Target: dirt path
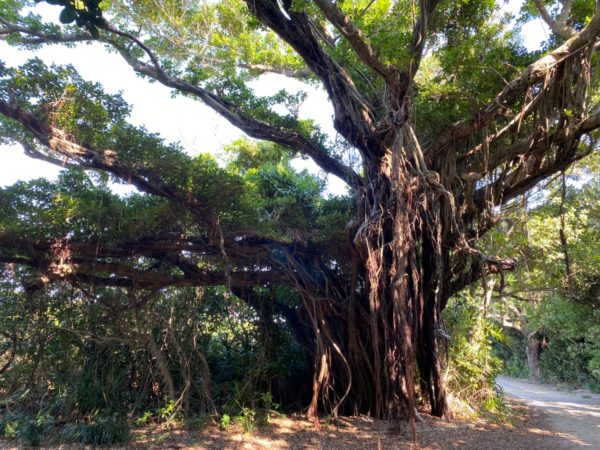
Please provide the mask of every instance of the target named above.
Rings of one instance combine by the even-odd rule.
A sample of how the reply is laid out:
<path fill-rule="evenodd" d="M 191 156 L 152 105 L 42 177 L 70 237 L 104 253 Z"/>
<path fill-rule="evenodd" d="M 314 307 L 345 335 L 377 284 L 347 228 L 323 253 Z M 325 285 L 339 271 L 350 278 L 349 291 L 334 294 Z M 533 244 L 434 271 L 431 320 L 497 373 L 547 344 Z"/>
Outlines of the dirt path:
<path fill-rule="evenodd" d="M 524 402 L 542 413 L 542 418 L 548 426 L 550 430 L 554 432 L 561 438 L 559 444 L 562 449 L 600 449 L 600 395 L 581 390 L 575 391 L 560 391 L 553 387 L 532 382 L 505 377 L 498 377 L 497 382 L 502 388 L 506 395 L 513 398 Z"/>

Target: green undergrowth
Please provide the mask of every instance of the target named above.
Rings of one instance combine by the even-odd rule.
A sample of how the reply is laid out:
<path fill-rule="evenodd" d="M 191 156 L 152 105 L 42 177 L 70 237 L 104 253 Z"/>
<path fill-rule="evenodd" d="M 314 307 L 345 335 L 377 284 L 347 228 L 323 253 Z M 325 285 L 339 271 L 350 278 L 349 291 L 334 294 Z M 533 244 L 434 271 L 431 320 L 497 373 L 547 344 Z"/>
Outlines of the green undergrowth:
<path fill-rule="evenodd" d="M 0 436 L 21 446 L 39 446 L 42 442 L 56 444 L 65 443 L 87 445 L 109 445 L 127 443 L 130 438 L 130 427 L 127 421 L 116 417 L 98 416 L 75 422 L 64 423 L 58 418 L 42 414 L 34 415 L 23 413 L 6 413 L 0 416 Z"/>
<path fill-rule="evenodd" d="M 157 445 L 160 440 L 167 440 L 172 430 L 200 430 L 213 424 L 226 431 L 233 427 L 248 434 L 270 425 L 270 419 L 284 415 L 269 393 L 256 394 L 251 404 L 244 404 L 239 397 L 234 397 L 232 401 L 222 406 L 220 413 L 196 415 L 192 414 L 186 415 L 174 408 L 175 402 L 169 401 L 161 407 L 154 410 L 148 410 L 135 417 L 126 418 L 115 415 L 109 415 L 97 413 L 85 418 L 67 421 L 62 417 L 41 412 L 35 415 L 27 412 L 0 412 L 0 437 L 21 446 L 35 447 L 45 444 L 73 444 L 99 446 L 107 446 L 129 443 L 133 438 L 133 433 L 137 430 L 135 439 L 147 439 L 146 430 L 158 427 L 167 431 L 157 434 L 153 439 Z"/>
<path fill-rule="evenodd" d="M 495 388 L 495 380 L 502 368 L 502 362 L 493 352 L 492 345 L 495 341 L 504 339 L 501 331 L 496 324 L 485 318 L 485 310 L 481 307 L 482 288 L 474 287 L 456 294 L 450 301 L 444 313 L 444 320 L 448 337 L 445 349 L 448 355 L 448 362 L 446 378 L 451 413 L 459 417 L 471 418 L 484 417 L 492 417 L 496 420 L 503 421 L 510 415 L 502 394 Z"/>

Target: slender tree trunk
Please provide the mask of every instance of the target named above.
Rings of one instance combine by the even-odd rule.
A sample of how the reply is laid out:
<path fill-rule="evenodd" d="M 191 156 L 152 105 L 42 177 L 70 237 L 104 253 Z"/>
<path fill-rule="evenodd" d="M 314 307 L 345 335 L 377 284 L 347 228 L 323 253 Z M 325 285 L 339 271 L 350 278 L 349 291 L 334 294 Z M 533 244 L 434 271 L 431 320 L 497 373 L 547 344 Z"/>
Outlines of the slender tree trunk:
<path fill-rule="evenodd" d="M 17 334 L 9 335 L 8 333 L 0 332 L 0 334 L 4 336 L 11 341 L 11 346 L 9 351 L 8 349 L 8 355 L 6 358 L 6 360 L 2 366 L 0 366 L 0 375 L 1 375 L 10 368 L 15 359 L 17 351 Z M 0 354 L 0 356 L 4 357 L 4 354 Z"/>
<path fill-rule="evenodd" d="M 217 414 L 217 409 L 211 395 L 211 377 L 209 365 L 203 352 L 199 350 L 194 345 L 194 350 L 199 362 L 199 368 L 202 379 L 201 386 L 199 387 L 201 394 L 201 404 L 204 411 L 210 414 Z"/>
<path fill-rule="evenodd" d="M 144 337 L 150 353 L 153 357 L 160 372 L 166 387 L 169 399 L 173 401 L 177 400 L 176 392 L 174 382 L 168 366 L 167 362 L 159 348 L 154 339 L 150 334 Z"/>
<path fill-rule="evenodd" d="M 563 171 L 561 178 L 561 189 L 560 218 L 560 224 L 559 235 L 563 254 L 565 269 L 567 291 L 571 296 L 573 293 L 573 278 L 569 253 L 568 248 L 568 243 L 566 235 L 565 212 L 566 190 L 567 192 L 566 177 Z"/>
<path fill-rule="evenodd" d="M 540 375 L 540 354 L 542 350 L 542 337 L 539 332 L 530 333 L 527 337 L 527 343 L 526 352 L 528 364 L 531 371 L 532 377 L 534 379 L 539 379 Z"/>

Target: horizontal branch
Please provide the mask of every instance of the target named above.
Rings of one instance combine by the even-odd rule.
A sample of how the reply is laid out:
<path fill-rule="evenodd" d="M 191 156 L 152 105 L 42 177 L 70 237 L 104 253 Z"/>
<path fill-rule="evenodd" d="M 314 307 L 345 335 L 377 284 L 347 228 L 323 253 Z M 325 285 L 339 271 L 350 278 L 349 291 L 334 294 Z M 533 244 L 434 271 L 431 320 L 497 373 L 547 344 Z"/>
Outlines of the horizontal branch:
<path fill-rule="evenodd" d="M 169 255 L 179 255 L 186 254 L 199 257 L 219 257 L 221 253 L 220 246 L 201 236 L 183 236 L 177 233 L 168 233 L 164 235 L 143 237 L 134 240 L 129 239 L 118 242 L 108 243 L 104 241 L 91 240 L 87 241 L 72 239 L 33 240 L 11 233 L 0 233 L 0 248 L 18 250 L 25 250 L 31 252 L 51 253 L 59 243 L 69 249 L 69 252 L 82 258 L 105 258 L 109 259 L 139 257 L 163 259 Z M 271 239 L 245 234 L 228 235 L 224 241 L 223 245 L 229 257 L 243 265 L 268 264 L 269 253 L 275 248 L 284 252 L 292 245 Z"/>
<path fill-rule="evenodd" d="M 553 147 L 562 146 L 569 142 L 573 142 L 577 141 L 585 134 L 600 128 L 600 114 L 595 114 L 578 124 L 573 126 L 561 128 L 553 133 L 524 138 L 517 141 L 511 145 L 501 147 L 495 152 L 490 152 L 489 160 L 485 162 L 478 162 L 467 166 L 469 171 L 473 172 L 484 173 L 486 163 L 488 172 L 491 172 L 496 168 L 509 161 L 516 158 L 524 158 L 531 155 L 542 154 L 547 150 Z M 468 162 L 463 157 L 456 162 Z"/>
<path fill-rule="evenodd" d="M 167 184 L 158 177 L 143 169 L 133 169 L 118 162 L 113 151 L 93 149 L 77 142 L 71 136 L 52 126 L 16 104 L 0 100 L 0 114 L 17 121 L 42 144 L 54 152 L 77 163 L 86 168 L 98 169 L 107 172 L 145 192 L 166 198 L 185 207 L 195 214 L 200 220 L 211 227 L 215 227 L 216 221 L 206 203 L 200 197 L 188 195 Z M 29 151 L 25 151 L 30 156 L 40 158 L 39 152 L 32 151 L 29 145 Z M 45 161 L 60 164 L 59 160 L 48 156 Z"/>
<path fill-rule="evenodd" d="M 140 243 L 129 248 L 103 245 L 91 242 L 76 242 L 68 240 L 56 240 L 48 241 L 34 240 L 3 233 L 0 237 L 0 262 L 31 267 L 40 272 L 45 278 L 42 284 L 55 280 L 90 283 L 103 286 L 151 288 L 217 285 L 225 285 L 230 279 L 233 286 L 247 286 L 287 282 L 287 277 L 282 273 L 265 265 L 259 269 L 239 269 L 228 272 L 202 269 L 192 261 L 179 256 L 184 250 L 173 242 L 169 245 L 159 242 L 154 245 Z M 169 265 L 172 270 L 158 270 L 159 264 L 155 264 L 146 269 L 134 267 L 142 256 L 146 264 L 150 264 L 150 258 Z M 174 275 L 172 268 L 178 268 L 184 275 Z"/>
<path fill-rule="evenodd" d="M 261 74 L 270 73 L 281 75 L 291 78 L 302 80 L 308 79 L 313 76 L 313 72 L 306 68 L 298 69 L 293 69 L 281 66 L 272 65 L 256 63 L 249 63 L 238 61 L 235 66 Z M 212 59 L 211 65 L 226 63 L 222 61 L 216 59 Z M 205 61 L 205 58 L 201 59 Z"/>
<path fill-rule="evenodd" d="M 531 64 L 505 87 L 490 104 L 480 110 L 474 118 L 456 123 L 442 134 L 427 148 L 425 156 L 429 164 L 437 160 L 447 149 L 458 141 L 467 138 L 491 123 L 505 112 L 507 107 L 513 105 L 516 101 L 530 86 L 543 81 L 551 69 L 564 60 L 583 50 L 588 46 L 593 44 L 600 32 L 600 8 L 597 8 L 589 24 L 581 31 L 550 53 Z"/>
<path fill-rule="evenodd" d="M 513 258 L 492 258 L 481 253 L 477 254 L 472 253 L 470 254 L 464 254 L 460 256 L 460 262 L 456 264 L 454 268 L 448 272 L 447 277 L 450 278 L 455 275 L 458 275 L 453 279 L 448 281 L 448 298 L 468 286 L 474 283 L 483 277 L 489 275 L 498 274 L 502 277 L 504 272 L 514 271 L 518 265 Z M 470 265 L 466 264 L 470 261 Z"/>
<path fill-rule="evenodd" d="M 572 164 L 588 155 L 595 148 L 588 148 L 587 151 L 578 152 L 581 137 L 585 134 L 600 128 L 600 114 L 595 114 L 576 126 L 562 129 L 549 136 L 543 136 L 532 141 L 515 143 L 516 148 L 512 149 L 514 157 L 522 156 L 518 166 L 510 172 L 477 189 L 474 194 L 474 203 L 482 212 L 485 207 L 491 192 L 493 204 L 502 204 L 523 194 L 532 188 L 542 180 L 556 173 L 564 170 Z M 534 158 L 534 170 L 530 170 L 528 158 Z M 546 151 L 551 148 L 555 149 L 555 155 L 545 155 Z M 508 159 L 508 152 L 503 159 Z"/>
<path fill-rule="evenodd" d="M 9 35 L 22 34 L 29 36 L 27 39 L 21 39 L 22 44 L 37 45 L 49 43 L 75 43 L 95 40 L 89 32 L 81 32 L 65 34 L 61 33 L 49 33 L 36 29 L 22 26 L 8 22 L 0 17 L 0 40 L 5 40 Z"/>

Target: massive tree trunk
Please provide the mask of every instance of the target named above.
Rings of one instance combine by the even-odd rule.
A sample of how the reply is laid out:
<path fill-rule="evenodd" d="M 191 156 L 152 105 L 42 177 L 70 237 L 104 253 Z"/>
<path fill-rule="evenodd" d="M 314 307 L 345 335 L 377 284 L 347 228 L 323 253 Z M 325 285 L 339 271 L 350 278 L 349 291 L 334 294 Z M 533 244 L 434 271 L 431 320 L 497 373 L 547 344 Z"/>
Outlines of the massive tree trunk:
<path fill-rule="evenodd" d="M 384 158 L 380 170 L 359 206 L 363 219 L 357 231 L 355 243 L 365 266 L 366 282 L 369 310 L 369 335 L 372 347 L 375 396 L 374 413 L 378 416 L 393 418 L 412 413 L 415 408 L 415 377 L 417 373 L 415 364 L 418 360 L 419 375 L 434 414 L 441 415 L 447 410 L 440 372 L 436 335 L 439 324 L 443 256 L 441 249 L 441 226 L 435 190 L 424 173 L 418 169 L 418 145 L 403 137 L 401 132 L 397 143 Z"/>
<path fill-rule="evenodd" d="M 441 416 L 448 412 L 441 367 L 440 342 L 444 335 L 441 320 L 441 310 L 448 294 L 443 275 L 448 269 L 448 256 L 443 249 L 442 221 L 445 195 L 437 177 L 422 169 L 420 148 L 409 125 L 405 124 L 393 145 L 384 152 L 379 164 L 373 167 L 366 188 L 357 199 L 358 218 L 349 227 L 355 261 L 353 284 L 346 293 L 346 298 L 329 298 L 317 300 L 308 294 L 305 306 L 315 330 L 316 346 L 313 387 L 313 399 L 308 414 L 314 417 L 322 403 L 334 411 L 359 412 L 383 418 L 414 418 L 416 390 L 420 386 L 422 396 L 428 400 L 432 414 Z"/>

